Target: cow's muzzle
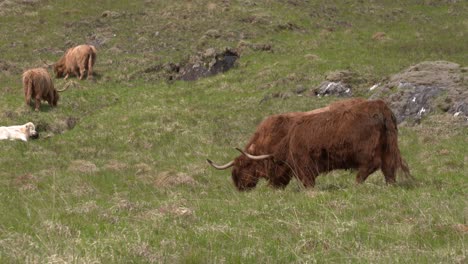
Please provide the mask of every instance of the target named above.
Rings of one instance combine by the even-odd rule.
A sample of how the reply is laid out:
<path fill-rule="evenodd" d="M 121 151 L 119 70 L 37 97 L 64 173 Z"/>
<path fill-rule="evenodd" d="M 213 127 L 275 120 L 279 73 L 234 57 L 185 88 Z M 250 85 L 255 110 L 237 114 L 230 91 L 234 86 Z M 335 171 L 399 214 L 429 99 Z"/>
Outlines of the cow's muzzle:
<path fill-rule="evenodd" d="M 30 138 L 35 139 L 39 138 L 39 133 L 37 132 L 33 133 L 30 135 Z"/>

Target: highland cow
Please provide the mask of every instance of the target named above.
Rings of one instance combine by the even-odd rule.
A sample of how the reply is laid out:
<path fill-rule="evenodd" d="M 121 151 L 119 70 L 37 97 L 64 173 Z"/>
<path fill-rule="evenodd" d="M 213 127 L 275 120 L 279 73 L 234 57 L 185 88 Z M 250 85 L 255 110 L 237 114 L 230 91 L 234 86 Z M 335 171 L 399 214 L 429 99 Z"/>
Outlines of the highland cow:
<path fill-rule="evenodd" d="M 33 97 L 35 101 L 35 111 L 39 111 L 41 100 L 46 100 L 50 106 L 55 107 L 59 99 L 58 93 L 55 89 L 51 78 L 47 70 L 43 68 L 36 68 L 25 71 L 22 76 L 23 86 L 25 97 L 25 103 L 29 106 Z"/>
<path fill-rule="evenodd" d="M 91 45 L 81 45 L 68 49 L 58 62 L 54 63 L 54 71 L 56 75 L 56 78 L 62 78 L 67 79 L 72 73 L 81 80 L 84 78 L 85 74 L 87 74 L 87 79 L 93 78 L 93 67 L 96 61 L 97 51 L 95 47 Z"/>
<path fill-rule="evenodd" d="M 244 152 L 254 155 L 259 155 L 267 153 L 274 153 L 282 139 L 288 135 L 290 129 L 297 121 L 306 116 L 312 115 L 328 111 L 341 110 L 347 109 L 353 105 L 358 103 L 365 102 L 365 99 L 355 98 L 335 102 L 325 107 L 306 112 L 294 112 L 275 115 L 268 117 L 259 124 L 254 134 L 244 148 Z M 217 165 L 208 159 L 209 164 L 216 168 L 222 170 L 233 166 L 232 175 L 233 181 L 240 191 L 248 186 L 255 186 L 259 179 L 263 178 L 267 180 L 271 186 L 279 188 L 286 186 L 290 180 L 283 177 L 278 177 L 274 174 L 268 174 L 268 168 L 271 164 L 271 160 L 268 159 L 259 161 L 249 158 L 245 155 L 240 155 L 235 160 L 231 161 L 224 165 Z M 248 180 L 246 176 L 239 177 L 239 170 L 245 175 L 249 175 Z M 245 178 L 244 180 L 239 178 Z"/>
<path fill-rule="evenodd" d="M 272 175 L 286 185 L 292 177 L 296 177 L 305 187 L 314 187 L 316 178 L 319 174 L 338 169 L 354 169 L 358 171 L 356 178 L 356 183 L 363 183 L 367 177 L 378 169 L 382 170 L 386 183 L 391 184 L 396 183 L 396 170 L 402 170 L 406 175 L 410 176 L 409 168 L 401 156 L 398 146 L 398 134 L 395 116 L 382 99 L 364 102 L 353 105 L 347 109 L 342 109 L 304 116 L 293 125 L 287 134 L 277 146 L 273 153 L 258 155 L 251 155 L 239 149 L 248 158 L 257 162 L 267 160 L 269 161 L 265 174 Z M 258 180 L 245 168 L 239 167 L 232 171 L 234 182 L 239 190 L 244 190 L 254 188 Z"/>

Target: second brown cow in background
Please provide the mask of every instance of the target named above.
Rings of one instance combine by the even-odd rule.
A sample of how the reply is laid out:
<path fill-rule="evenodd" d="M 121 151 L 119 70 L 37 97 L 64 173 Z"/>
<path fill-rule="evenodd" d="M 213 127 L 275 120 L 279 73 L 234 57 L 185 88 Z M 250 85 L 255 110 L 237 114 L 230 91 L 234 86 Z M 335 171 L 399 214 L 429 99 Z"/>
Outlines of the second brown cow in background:
<path fill-rule="evenodd" d="M 56 78 L 60 78 L 65 77 L 66 80 L 71 73 L 77 76 L 81 81 L 84 77 L 86 73 L 88 79 L 93 79 L 93 67 L 96 60 L 97 52 L 96 48 L 92 45 L 88 45 L 84 44 L 68 49 L 59 61 L 54 64 L 54 73 L 56 74 Z"/>

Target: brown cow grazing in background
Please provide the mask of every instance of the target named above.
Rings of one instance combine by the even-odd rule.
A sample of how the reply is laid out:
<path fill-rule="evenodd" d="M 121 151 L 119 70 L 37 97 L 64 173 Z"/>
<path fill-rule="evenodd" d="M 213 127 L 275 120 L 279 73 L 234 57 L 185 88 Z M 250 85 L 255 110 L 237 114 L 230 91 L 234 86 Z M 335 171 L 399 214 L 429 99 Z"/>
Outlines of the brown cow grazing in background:
<path fill-rule="evenodd" d="M 59 95 L 55 89 L 51 78 L 47 70 L 43 68 L 36 68 L 25 71 L 22 76 L 23 86 L 25 97 L 25 103 L 29 106 L 31 102 L 31 98 L 34 98 L 35 102 L 35 111 L 39 111 L 41 100 L 46 100 L 50 106 L 55 107 L 59 99 Z"/>
<path fill-rule="evenodd" d="M 87 79 L 92 78 L 93 72 L 93 67 L 96 60 L 97 52 L 96 48 L 91 45 L 80 45 L 75 47 L 68 49 L 59 61 L 54 64 L 54 70 L 57 79 L 65 76 L 64 80 L 68 78 L 71 73 L 78 77 L 81 81 L 87 72 Z"/>
<path fill-rule="evenodd" d="M 302 117 L 291 128 L 288 133 L 277 146 L 274 152 L 263 155 L 251 155 L 244 152 L 245 156 L 255 161 L 270 160 L 270 165 L 265 173 L 279 179 L 286 185 L 293 176 L 297 177 L 305 187 L 313 187 L 317 176 L 321 173 L 327 172 L 337 169 L 357 169 L 356 183 L 363 183 L 369 175 L 379 169 L 383 172 L 386 182 L 390 184 L 396 182 L 396 170 L 401 169 L 406 175 L 410 175 L 406 162 L 402 159 L 398 146 L 398 135 L 395 117 L 383 100 L 376 100 L 358 103 L 346 109 L 333 110 Z M 238 190 L 244 190 L 254 188 L 258 180 L 249 171 L 240 167 L 233 170 L 233 177 Z"/>
<path fill-rule="evenodd" d="M 257 155 L 268 153 L 274 153 L 282 139 L 287 136 L 289 130 L 295 123 L 299 119 L 305 116 L 319 113 L 330 110 L 345 109 L 357 103 L 364 102 L 366 99 L 354 98 L 335 102 L 325 107 L 306 112 L 294 112 L 275 115 L 268 117 L 259 124 L 254 134 L 245 147 L 244 150 L 250 154 Z M 224 165 L 217 165 L 208 159 L 209 164 L 216 168 L 222 170 L 233 166 L 232 176 L 234 183 L 240 189 L 244 189 L 243 185 L 255 186 L 260 178 L 264 178 L 269 181 L 269 184 L 275 187 L 284 187 L 290 182 L 281 177 L 278 177 L 274 174 L 267 174 L 268 168 L 271 164 L 271 160 L 267 159 L 259 161 L 248 158 L 246 155 L 240 155 L 234 160 Z M 240 176 L 239 170 L 245 175 L 251 176 Z"/>

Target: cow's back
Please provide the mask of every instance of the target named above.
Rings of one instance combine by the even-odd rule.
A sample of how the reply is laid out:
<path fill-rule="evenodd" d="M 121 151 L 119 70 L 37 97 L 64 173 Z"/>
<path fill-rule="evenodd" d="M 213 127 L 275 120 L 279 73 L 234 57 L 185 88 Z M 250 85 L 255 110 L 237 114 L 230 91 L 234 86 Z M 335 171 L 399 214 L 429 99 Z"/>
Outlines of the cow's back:
<path fill-rule="evenodd" d="M 281 142 L 289 133 L 291 128 L 294 127 L 295 123 L 307 116 L 335 110 L 343 111 L 356 104 L 364 102 L 367 100 L 360 98 L 352 98 L 331 103 L 329 106 L 312 110 L 305 112 L 292 112 L 274 115 L 268 117 L 261 122 L 258 126 L 255 133 L 249 141 L 245 148 L 245 150 L 252 154 L 257 155 L 266 154 L 275 152 L 276 148 Z"/>
<path fill-rule="evenodd" d="M 274 152 L 275 148 L 288 133 L 292 123 L 295 122 L 295 117 L 305 114 L 301 112 L 292 112 L 294 113 L 289 113 L 274 115 L 268 117 L 259 124 L 254 134 L 247 144 L 245 148 L 248 152 L 255 155 L 259 154 L 270 153 Z"/>
<path fill-rule="evenodd" d="M 84 45 L 79 45 L 75 47 L 72 48 L 69 52 L 74 59 L 80 59 L 84 57 L 92 54 L 95 53 L 95 49 L 94 46 L 83 44 Z"/>
<path fill-rule="evenodd" d="M 382 103 L 377 101 L 366 101 L 345 108 L 303 117 L 291 131 L 287 139 L 287 146 L 283 149 L 288 149 L 288 155 L 294 155 L 288 159 L 296 159 L 297 157 L 304 156 L 310 158 L 317 163 L 316 166 L 328 166 L 329 169 L 340 168 L 353 168 L 357 167 L 360 160 L 359 155 L 367 156 L 378 150 L 381 143 L 383 133 L 385 133 L 385 118 L 381 112 L 385 112 L 382 108 Z M 321 172 L 327 168 L 320 168 Z"/>

